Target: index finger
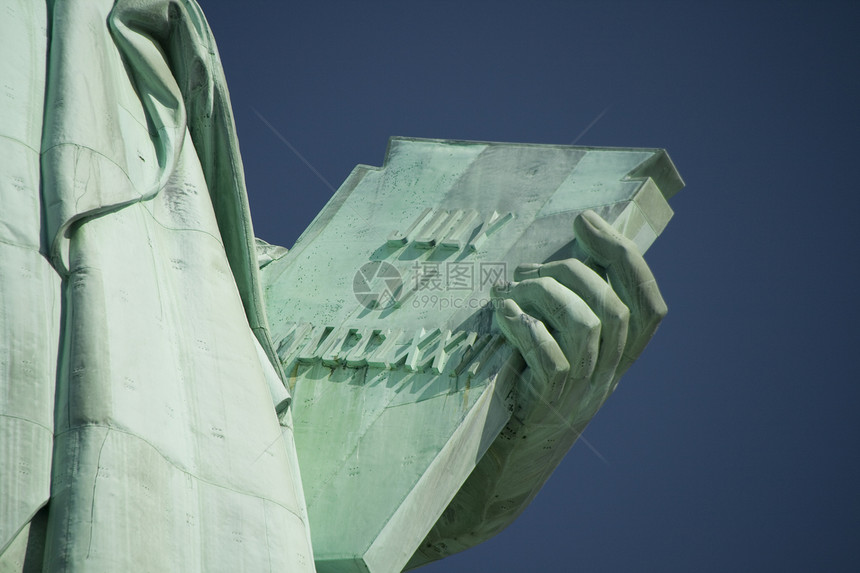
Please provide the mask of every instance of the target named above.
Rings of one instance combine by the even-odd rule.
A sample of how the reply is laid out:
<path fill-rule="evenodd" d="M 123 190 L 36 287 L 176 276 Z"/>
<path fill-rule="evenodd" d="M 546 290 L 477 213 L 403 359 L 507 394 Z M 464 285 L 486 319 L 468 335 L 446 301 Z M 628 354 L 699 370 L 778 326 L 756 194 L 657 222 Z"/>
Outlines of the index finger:
<path fill-rule="evenodd" d="M 618 369 L 622 371 L 640 355 L 667 312 L 667 306 L 658 288 L 653 274 L 636 246 L 632 241 L 621 235 L 593 211 L 588 210 L 580 214 L 573 223 L 577 239 L 588 254 L 600 265 L 605 268 L 613 288 L 630 311 L 630 328 L 622 366 Z"/>

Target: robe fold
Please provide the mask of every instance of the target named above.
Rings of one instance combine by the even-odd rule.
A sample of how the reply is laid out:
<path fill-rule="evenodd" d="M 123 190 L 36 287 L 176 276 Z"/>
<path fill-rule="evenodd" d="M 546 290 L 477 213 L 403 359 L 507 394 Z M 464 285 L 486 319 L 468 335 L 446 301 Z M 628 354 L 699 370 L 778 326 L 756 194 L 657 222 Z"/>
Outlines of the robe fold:
<path fill-rule="evenodd" d="M 313 557 L 292 433 L 289 397 L 269 335 L 259 283 L 252 226 L 228 92 L 213 37 L 199 7 L 192 0 L 3 0 L 0 111 L 0 514 L 0 571 L 314 571 Z"/>

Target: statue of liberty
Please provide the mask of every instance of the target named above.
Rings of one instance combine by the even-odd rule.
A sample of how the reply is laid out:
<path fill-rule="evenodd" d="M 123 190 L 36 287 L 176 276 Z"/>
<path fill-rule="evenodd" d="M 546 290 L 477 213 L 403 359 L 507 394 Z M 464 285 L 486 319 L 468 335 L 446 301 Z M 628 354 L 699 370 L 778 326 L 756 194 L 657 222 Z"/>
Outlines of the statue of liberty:
<path fill-rule="evenodd" d="M 317 539 L 303 488 L 292 424 L 303 405 L 292 401 L 280 338 L 274 341 L 266 309 L 275 306 L 288 316 L 296 302 L 265 299 L 230 101 L 214 38 L 194 0 L 3 0 L 0 112 L 0 482 L 0 571 L 314 571 Z M 576 237 L 589 263 L 570 258 L 519 267 L 513 284 L 495 292 L 494 325 L 516 352 L 506 363 L 515 389 L 507 404 L 514 416 L 484 449 L 472 472 L 419 546 L 397 548 L 405 557 L 391 567 L 414 567 L 483 541 L 506 526 L 525 507 L 654 333 L 667 308 L 636 245 L 591 211 L 576 218 Z"/>

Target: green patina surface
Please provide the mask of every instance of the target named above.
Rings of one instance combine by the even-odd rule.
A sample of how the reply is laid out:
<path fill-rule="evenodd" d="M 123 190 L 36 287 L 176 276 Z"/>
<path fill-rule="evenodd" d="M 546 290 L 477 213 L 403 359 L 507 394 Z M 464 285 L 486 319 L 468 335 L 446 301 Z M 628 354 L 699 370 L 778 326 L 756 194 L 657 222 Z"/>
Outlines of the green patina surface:
<path fill-rule="evenodd" d="M 322 571 L 399 571 L 443 511 L 507 421 L 512 408 L 510 383 L 497 383 L 498 373 L 513 351 L 493 324 L 490 287 L 497 281 L 511 281 L 517 264 L 582 256 L 573 238 L 573 219 L 584 209 L 594 210 L 645 252 L 673 215 L 665 200 L 683 185 L 664 151 L 392 138 L 383 167 L 358 166 L 289 252 L 264 266 L 262 274 L 273 339 L 293 393 L 296 437 L 312 528 L 317 568 Z"/>
<path fill-rule="evenodd" d="M 549 334 L 542 321 L 522 315 L 500 320 L 489 303 L 506 299 L 507 309 L 552 300 L 561 314 L 594 294 L 589 288 L 550 293 L 539 271 L 515 266 L 552 261 L 587 260 L 596 268 L 650 277 L 639 255 L 657 238 L 672 214 L 666 202 L 683 185 L 666 153 L 652 149 L 614 149 L 393 138 L 382 168 L 358 166 L 290 251 L 254 240 L 229 98 L 213 37 L 198 6 L 193 1 L 3 0 L 0 39 L 0 316 L 0 570 L 151 571 L 401 571 L 477 543 L 511 521 L 530 500 L 629 365 L 622 360 L 578 377 L 574 357 L 542 356 Z M 545 413 L 541 363 L 565 369 L 564 423 L 554 423 Z M 659 323 L 664 308 L 651 279 L 622 294 L 634 314 L 641 298 Z M 595 301 L 581 313 L 586 326 L 607 317 Z M 653 332 L 645 329 L 625 360 L 633 361 Z M 551 330 L 576 342 L 589 334 L 572 327 Z M 491 286 L 515 279 L 522 285 L 501 296 Z M 598 395 L 577 392 L 599 377 Z M 590 216 L 575 218 L 590 208 L 615 229 Z M 611 288 L 592 271 L 598 290 Z M 529 368 L 512 368 L 522 353 Z M 620 248 L 630 260 L 613 259 Z"/>

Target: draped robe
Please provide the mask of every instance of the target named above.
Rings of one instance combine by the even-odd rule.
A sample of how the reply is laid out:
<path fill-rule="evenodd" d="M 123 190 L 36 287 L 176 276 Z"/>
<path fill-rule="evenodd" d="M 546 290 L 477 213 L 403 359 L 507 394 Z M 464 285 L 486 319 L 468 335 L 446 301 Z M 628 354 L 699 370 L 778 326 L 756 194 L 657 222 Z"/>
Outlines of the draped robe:
<path fill-rule="evenodd" d="M 198 6 L 191 0 L 3 0 L 0 35 L 0 315 L 0 570 L 135 571 L 314 571 L 313 558 L 291 427 L 289 399 L 269 335 L 260 291 L 246 191 L 228 94 L 213 36 Z"/>

